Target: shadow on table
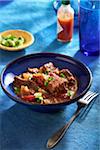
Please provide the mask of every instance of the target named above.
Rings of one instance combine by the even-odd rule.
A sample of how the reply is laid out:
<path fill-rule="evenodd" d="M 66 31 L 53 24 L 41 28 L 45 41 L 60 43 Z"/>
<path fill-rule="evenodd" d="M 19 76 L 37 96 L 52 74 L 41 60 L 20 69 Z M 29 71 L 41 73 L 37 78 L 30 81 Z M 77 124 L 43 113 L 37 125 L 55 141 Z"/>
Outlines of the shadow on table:
<path fill-rule="evenodd" d="M 98 65 L 99 60 L 99 56 L 88 56 L 84 55 L 79 49 L 79 52 L 78 50 L 74 56 L 74 58 L 79 60 L 80 61 L 81 61 L 88 66 L 89 66 L 90 70 L 91 68 L 93 72 L 95 70 L 97 65 Z"/>
<path fill-rule="evenodd" d="M 57 39 L 54 39 L 54 41 L 50 43 L 50 45 L 45 48 L 43 52 L 49 52 L 47 51 L 51 52 L 55 52 L 56 51 L 57 53 L 57 48 L 58 50 L 61 46 L 62 47 L 66 46 L 66 43 L 58 42 Z M 67 43 L 67 45 L 69 44 L 71 43 Z"/>
<path fill-rule="evenodd" d="M 45 44 L 45 47 L 42 52 L 54 52 L 58 53 L 63 51 L 64 52 L 68 53 L 67 52 L 66 50 L 70 49 L 72 46 L 73 44 L 73 48 L 75 45 L 75 48 L 77 44 L 73 42 L 75 41 L 74 40 L 71 42 L 66 42 L 68 43 L 64 42 L 61 42 L 57 40 L 56 25 L 56 23 L 54 23 L 53 26 L 52 26 L 47 29 L 44 29 L 49 31 L 47 32 L 51 34 L 45 38 L 47 39 L 48 37 L 48 41 L 49 41 L 47 47 Z M 76 33 L 78 32 L 77 29 L 74 29 L 74 38 L 78 39 L 77 38 L 77 34 Z M 51 31 L 54 30 L 54 32 L 50 33 L 51 32 L 48 30 L 52 30 Z M 53 40 L 51 42 L 50 39 L 51 39 Z M 51 35 L 51 38 L 50 37 Z M 61 49 L 62 47 L 62 50 Z"/>
<path fill-rule="evenodd" d="M 88 66 L 92 73 L 93 79 L 92 84 L 90 90 L 98 92 L 100 91 L 100 87 L 98 82 L 98 84 L 97 83 L 99 80 L 100 76 L 99 75 L 99 67 L 100 69 L 99 65 L 100 67 L 99 63 L 100 65 L 99 60 L 99 56 L 85 56 L 81 51 L 77 51 L 77 52 L 74 56 L 74 58 L 78 60 L 83 62 L 86 66 Z"/>
<path fill-rule="evenodd" d="M 56 22 L 53 23 L 45 28 L 44 28 L 36 33 L 34 36 L 36 37 L 34 45 L 34 49 L 41 50 L 41 52 L 53 52 L 57 51 L 60 47 L 62 47 L 66 46 L 66 43 L 58 42 L 56 38 Z"/>
<path fill-rule="evenodd" d="M 24 49 L 20 51 L 12 52 L 8 51 L 0 50 L 0 64 L 4 65 L 8 63 L 10 61 L 11 61 L 16 58 L 24 55 L 25 53 L 25 49 Z"/>
<path fill-rule="evenodd" d="M 2 149 L 8 149 L 12 150 L 16 149 L 23 150 L 23 149 L 28 150 L 45 150 L 46 148 L 46 142 L 48 138 L 49 137 L 60 127 L 68 120 L 74 111 L 75 107 L 75 103 L 71 108 L 69 112 L 67 109 L 67 114 L 65 109 L 65 111 L 57 112 L 52 114 L 48 113 L 43 113 L 35 112 L 31 109 L 30 109 L 25 106 L 19 104 L 15 104 L 15 105 L 6 111 L 5 110 L 2 114 L 1 131 L 1 145 Z M 56 146 L 60 148 L 58 149 L 62 148 L 62 144 L 63 144 L 63 149 L 61 150 L 64 150 L 64 143 L 66 143 L 63 138 L 63 143 Z M 68 114 L 68 117 L 65 115 Z"/>
<path fill-rule="evenodd" d="M 0 8 L 4 7 L 5 6 L 14 1 L 15 0 L 0 0 Z"/>
<path fill-rule="evenodd" d="M 35 35 L 37 44 L 39 45 L 39 43 L 41 43 L 40 46 L 42 46 L 46 47 L 46 44 L 50 43 L 52 40 L 52 39 L 56 38 L 55 37 L 56 23 L 54 22 L 44 28 L 41 29 L 40 27 L 40 30 L 38 32 L 33 35 Z"/>

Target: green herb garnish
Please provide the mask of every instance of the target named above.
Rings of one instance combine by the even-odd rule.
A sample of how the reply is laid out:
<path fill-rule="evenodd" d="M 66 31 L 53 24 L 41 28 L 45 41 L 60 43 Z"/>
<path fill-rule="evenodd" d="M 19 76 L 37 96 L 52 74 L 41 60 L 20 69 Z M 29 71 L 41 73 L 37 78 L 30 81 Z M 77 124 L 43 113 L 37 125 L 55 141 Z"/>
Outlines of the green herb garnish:
<path fill-rule="evenodd" d="M 17 93 L 17 96 L 20 92 L 20 88 L 16 87 L 14 87 L 14 91 L 16 95 Z"/>
<path fill-rule="evenodd" d="M 31 73 L 29 76 L 29 79 L 30 81 L 33 75 Z"/>
<path fill-rule="evenodd" d="M 40 98 L 36 98 L 36 102 L 40 103 L 43 99 L 43 97 L 38 97 Z"/>
<path fill-rule="evenodd" d="M 61 72 L 60 77 L 65 78 L 66 78 L 64 74 L 62 73 Z"/>
<path fill-rule="evenodd" d="M 46 69 L 45 74 L 48 75 L 49 71 L 48 72 Z"/>
<path fill-rule="evenodd" d="M 42 93 L 41 93 L 38 92 L 34 94 L 36 101 L 37 102 L 41 102 L 43 100 Z"/>
<path fill-rule="evenodd" d="M 49 82 L 53 80 L 53 77 L 49 77 L 44 83 L 45 86 L 48 86 Z"/>
<path fill-rule="evenodd" d="M 73 96 L 73 91 L 68 90 L 67 93 L 67 94 L 69 97 Z"/>
<path fill-rule="evenodd" d="M 39 89 L 38 85 L 36 88 L 35 86 L 35 90 L 37 93 Z"/>
<path fill-rule="evenodd" d="M 53 79 L 53 77 L 49 77 L 48 80 L 48 81 L 52 81 Z"/>
<path fill-rule="evenodd" d="M 44 83 L 45 86 L 48 86 L 48 83 L 50 82 L 46 81 Z"/>

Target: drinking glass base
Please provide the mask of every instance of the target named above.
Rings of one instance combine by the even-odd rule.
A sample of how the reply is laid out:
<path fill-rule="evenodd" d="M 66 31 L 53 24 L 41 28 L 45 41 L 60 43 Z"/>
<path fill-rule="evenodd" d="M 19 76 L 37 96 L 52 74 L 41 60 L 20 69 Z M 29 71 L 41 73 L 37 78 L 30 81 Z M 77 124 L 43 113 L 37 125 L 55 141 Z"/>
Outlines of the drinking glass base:
<path fill-rule="evenodd" d="M 100 52 L 98 51 L 92 52 L 81 50 L 81 52 L 87 56 L 99 56 L 100 54 Z"/>
<path fill-rule="evenodd" d="M 83 42 L 86 44 L 82 44 L 81 42 L 80 47 L 80 49 L 82 52 L 83 53 L 87 56 L 99 56 L 100 54 L 100 47 L 98 39 L 96 42 L 96 40 L 93 42 L 87 43 Z"/>

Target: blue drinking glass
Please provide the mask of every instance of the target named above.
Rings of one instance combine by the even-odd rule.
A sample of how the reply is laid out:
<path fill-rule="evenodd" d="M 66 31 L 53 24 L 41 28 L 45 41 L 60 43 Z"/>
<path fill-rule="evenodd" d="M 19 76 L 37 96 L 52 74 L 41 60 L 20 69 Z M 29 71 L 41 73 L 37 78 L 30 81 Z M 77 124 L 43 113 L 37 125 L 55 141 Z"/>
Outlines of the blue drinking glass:
<path fill-rule="evenodd" d="M 100 0 L 80 0 L 79 15 L 79 31 L 80 45 L 80 49 L 84 54 L 88 56 L 91 55 L 96 56 L 94 55 L 99 55 L 100 47 Z"/>

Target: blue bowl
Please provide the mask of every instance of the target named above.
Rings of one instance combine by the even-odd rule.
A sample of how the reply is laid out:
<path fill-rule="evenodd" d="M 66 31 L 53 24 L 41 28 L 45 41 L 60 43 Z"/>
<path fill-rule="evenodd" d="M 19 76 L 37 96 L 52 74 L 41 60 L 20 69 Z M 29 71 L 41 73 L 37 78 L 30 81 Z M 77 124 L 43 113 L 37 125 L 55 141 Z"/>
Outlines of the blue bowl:
<path fill-rule="evenodd" d="M 90 70 L 82 63 L 78 61 L 71 57 L 59 54 L 51 53 L 37 53 L 35 54 L 27 55 L 19 58 L 13 61 L 6 66 L 2 72 L 1 77 L 1 85 L 4 91 L 9 97 L 15 101 L 26 105 L 36 111 L 45 112 L 51 112 L 61 110 L 65 108 L 68 105 L 77 101 L 87 92 L 91 85 L 92 80 L 92 76 Z M 41 105 L 43 104 L 32 104 L 28 102 L 22 101 L 14 92 L 12 87 L 12 83 L 14 79 L 14 76 L 18 75 L 26 71 L 28 67 L 39 67 L 44 64 L 49 62 L 53 62 L 56 67 L 59 67 L 59 69 L 66 68 L 67 68 L 74 74 L 78 81 L 78 90 L 75 96 L 71 101 L 55 104 Z"/>

